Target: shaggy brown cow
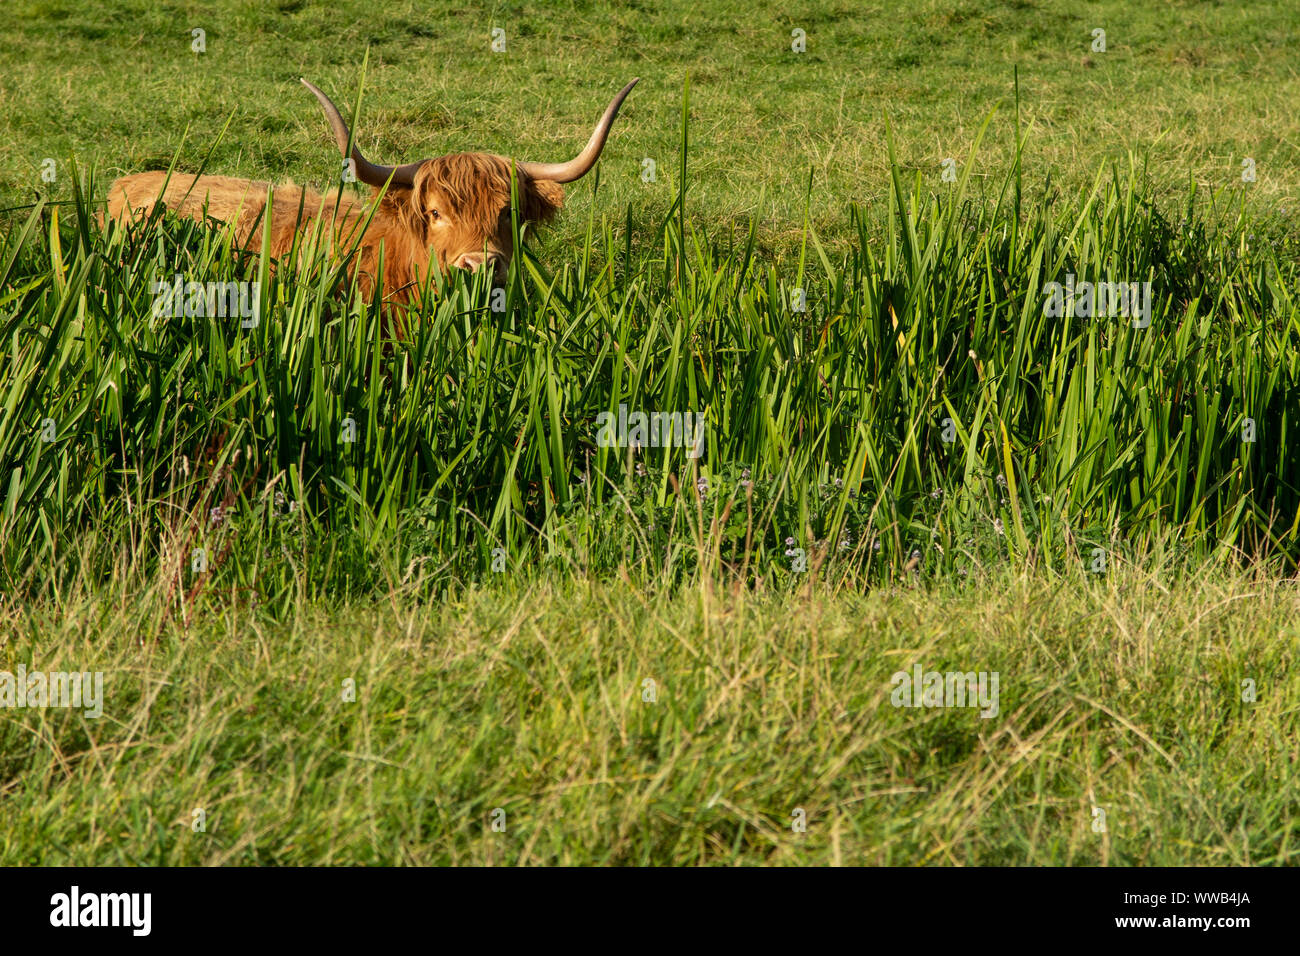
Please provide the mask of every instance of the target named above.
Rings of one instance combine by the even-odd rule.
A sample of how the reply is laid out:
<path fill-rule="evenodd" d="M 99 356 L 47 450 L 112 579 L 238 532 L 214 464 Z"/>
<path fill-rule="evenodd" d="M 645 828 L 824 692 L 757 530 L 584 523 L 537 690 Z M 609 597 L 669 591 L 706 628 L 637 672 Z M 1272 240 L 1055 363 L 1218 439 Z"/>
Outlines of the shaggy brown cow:
<path fill-rule="evenodd" d="M 369 204 L 335 193 L 324 195 L 289 184 L 272 188 L 270 253 L 277 257 L 289 252 L 298 236 L 318 222 L 333 230 L 332 239 L 344 250 L 357 252 L 351 270 L 367 299 L 371 297 L 382 246 L 385 299 L 407 301 L 419 295 L 427 280 L 433 257 L 444 272 L 452 267 L 473 271 L 486 263 L 500 279 L 513 252 L 510 218 L 511 168 L 513 164 L 522 220 L 541 224 L 552 218 L 564 202 L 562 184 L 577 180 L 595 166 L 618 110 L 638 79 L 633 79 L 609 104 L 582 153 L 568 162 L 553 164 L 519 162 L 487 153 L 456 153 L 394 167 L 371 164 L 350 140 L 349 129 L 332 100 L 304 78 L 303 83 L 320 101 L 342 154 L 349 157 L 357 179 L 375 189 Z M 200 220 L 205 216 L 234 225 L 237 242 L 254 252 L 261 248 L 269 183 L 218 176 L 195 176 L 157 171 L 125 176 L 111 184 L 108 202 L 109 215 L 122 222 L 146 214 L 159 200 L 181 215 Z M 366 219 L 377 196 L 379 204 L 367 226 Z"/>

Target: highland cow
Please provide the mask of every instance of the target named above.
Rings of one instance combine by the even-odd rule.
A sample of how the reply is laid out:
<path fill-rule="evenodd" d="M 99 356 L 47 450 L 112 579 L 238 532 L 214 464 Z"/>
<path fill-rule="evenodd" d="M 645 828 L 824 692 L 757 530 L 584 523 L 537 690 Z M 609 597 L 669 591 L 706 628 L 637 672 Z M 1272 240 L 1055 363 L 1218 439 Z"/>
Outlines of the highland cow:
<path fill-rule="evenodd" d="M 148 214 L 159 200 L 179 215 L 202 221 L 206 217 L 232 225 L 240 247 L 259 252 L 268 216 L 270 221 L 269 253 L 276 258 L 288 253 L 303 234 L 319 225 L 331 230 L 336 247 L 353 255 L 349 273 L 367 299 L 372 297 L 382 257 L 384 298 L 388 301 L 408 302 L 419 297 L 430 281 L 431 262 L 444 272 L 454 268 L 471 271 L 487 266 L 500 281 L 514 252 L 511 222 L 511 182 L 513 169 L 520 221 L 539 224 L 549 221 L 563 205 L 563 184 L 576 181 L 592 169 L 601 153 L 618 110 L 638 79 L 631 80 L 609 104 L 585 148 L 571 161 L 551 164 L 517 161 L 488 153 L 455 153 L 393 167 L 370 163 L 351 140 L 349 129 L 335 104 L 319 89 L 304 79 L 303 83 L 319 100 L 340 150 L 356 179 L 374 189 L 367 203 L 340 193 L 322 194 L 300 187 L 211 175 L 198 176 L 153 170 L 116 179 L 109 191 L 108 214 L 122 223 Z"/>

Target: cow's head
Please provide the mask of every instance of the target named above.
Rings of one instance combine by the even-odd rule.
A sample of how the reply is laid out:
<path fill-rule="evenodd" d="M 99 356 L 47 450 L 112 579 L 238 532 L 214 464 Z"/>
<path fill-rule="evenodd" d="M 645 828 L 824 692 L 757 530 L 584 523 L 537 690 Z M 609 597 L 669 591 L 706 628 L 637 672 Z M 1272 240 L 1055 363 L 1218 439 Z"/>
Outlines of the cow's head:
<path fill-rule="evenodd" d="M 426 250 L 436 256 L 440 269 L 460 268 L 472 271 L 486 265 L 501 279 L 514 251 L 511 226 L 511 175 L 513 167 L 521 220 L 541 224 L 553 217 L 564 201 L 562 185 L 579 179 L 593 167 L 602 150 L 620 106 L 638 80 L 634 79 L 610 102 L 583 151 L 569 162 L 550 164 L 516 161 L 487 153 L 456 153 L 394 167 L 370 163 L 351 140 L 348 127 L 335 105 L 322 91 L 304 79 L 303 83 L 320 101 L 343 156 L 350 156 L 357 179 L 378 190 L 387 187 L 385 200 Z"/>

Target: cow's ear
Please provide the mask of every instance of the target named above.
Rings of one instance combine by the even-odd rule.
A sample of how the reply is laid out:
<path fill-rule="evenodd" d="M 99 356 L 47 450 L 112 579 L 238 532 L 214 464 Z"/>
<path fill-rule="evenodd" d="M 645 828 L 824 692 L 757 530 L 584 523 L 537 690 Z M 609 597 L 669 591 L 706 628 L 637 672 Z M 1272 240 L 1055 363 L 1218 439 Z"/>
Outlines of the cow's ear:
<path fill-rule="evenodd" d="M 524 204 L 524 215 L 526 220 L 539 223 L 547 222 L 563 207 L 564 193 L 562 186 L 556 182 L 545 180 L 537 180 L 529 182 Z"/>

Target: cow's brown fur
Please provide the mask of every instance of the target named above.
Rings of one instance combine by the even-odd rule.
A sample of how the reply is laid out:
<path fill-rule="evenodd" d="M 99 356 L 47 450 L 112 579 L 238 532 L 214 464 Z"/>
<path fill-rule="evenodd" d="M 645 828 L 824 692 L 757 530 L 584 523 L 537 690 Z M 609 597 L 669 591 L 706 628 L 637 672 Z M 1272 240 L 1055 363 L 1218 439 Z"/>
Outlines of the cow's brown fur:
<path fill-rule="evenodd" d="M 341 251 L 355 251 L 350 273 L 367 299 L 372 295 L 382 248 L 384 266 L 383 287 L 386 300 L 409 301 L 418 296 L 429 278 L 429 264 L 433 259 L 444 272 L 453 267 L 471 268 L 482 260 L 494 264 L 499 276 L 514 253 L 510 223 L 511 165 L 507 158 L 484 153 L 461 153 L 434 158 L 421 164 L 410 187 L 390 184 L 385 192 L 374 188 L 368 203 L 334 193 L 324 195 L 289 183 L 272 188 L 270 250 L 272 257 L 285 256 L 301 233 L 319 224 Z M 110 186 L 107 213 L 121 223 L 147 214 L 159 201 L 179 215 L 198 220 L 208 217 L 233 226 L 237 243 L 250 250 L 261 250 L 268 183 L 220 176 L 201 176 L 157 171 L 124 176 Z M 551 219 L 563 204 L 563 189 L 557 182 L 534 180 L 517 168 L 515 172 L 522 220 L 540 223 Z M 366 218 L 377 199 L 379 203 L 367 228 Z"/>

